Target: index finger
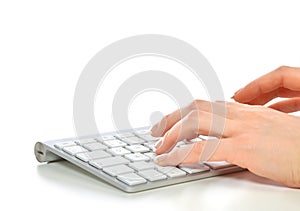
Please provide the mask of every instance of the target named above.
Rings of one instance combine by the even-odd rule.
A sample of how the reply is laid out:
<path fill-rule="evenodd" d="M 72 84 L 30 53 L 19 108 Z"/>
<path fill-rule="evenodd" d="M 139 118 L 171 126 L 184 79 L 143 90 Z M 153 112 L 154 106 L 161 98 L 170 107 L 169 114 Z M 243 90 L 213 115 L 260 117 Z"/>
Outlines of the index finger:
<path fill-rule="evenodd" d="M 295 68 L 283 66 L 253 81 L 243 88 L 236 93 L 235 94 L 233 98 L 237 101 L 242 103 L 246 103 L 264 94 L 269 93 L 278 89 L 282 87 L 287 89 L 296 91 L 300 91 L 300 68 Z"/>
<path fill-rule="evenodd" d="M 200 135 L 206 135 L 218 137 L 227 137 L 231 136 L 234 132 L 237 126 L 238 125 L 231 120 L 208 112 L 202 111 L 192 111 L 184 118 L 178 122 L 168 131 L 166 133 L 162 139 L 158 143 L 156 146 L 156 154 L 162 154 L 168 152 L 180 141 L 187 139 L 189 140 L 197 137 Z"/>

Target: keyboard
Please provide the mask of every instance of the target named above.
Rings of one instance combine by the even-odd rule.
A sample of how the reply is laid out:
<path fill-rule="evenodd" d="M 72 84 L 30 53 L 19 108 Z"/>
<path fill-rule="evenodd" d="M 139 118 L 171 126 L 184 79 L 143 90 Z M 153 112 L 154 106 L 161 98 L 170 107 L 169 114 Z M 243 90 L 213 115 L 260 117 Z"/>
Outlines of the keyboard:
<path fill-rule="evenodd" d="M 148 127 L 133 129 L 120 132 L 113 132 L 77 138 L 40 142 L 35 143 L 35 156 L 39 162 L 49 162 L 58 161 L 64 159 L 89 172 L 103 181 L 108 183 L 115 187 L 127 192 L 135 192 L 147 190 L 206 178 L 245 170 L 237 166 L 224 161 L 216 162 L 205 162 L 201 164 L 188 164 L 176 166 L 169 166 L 163 167 L 156 164 L 155 159 L 154 146 L 158 138 L 151 136 Z M 181 147 L 187 144 L 208 139 L 208 137 L 201 136 L 189 142 L 182 141 L 177 143 L 176 147 Z"/>

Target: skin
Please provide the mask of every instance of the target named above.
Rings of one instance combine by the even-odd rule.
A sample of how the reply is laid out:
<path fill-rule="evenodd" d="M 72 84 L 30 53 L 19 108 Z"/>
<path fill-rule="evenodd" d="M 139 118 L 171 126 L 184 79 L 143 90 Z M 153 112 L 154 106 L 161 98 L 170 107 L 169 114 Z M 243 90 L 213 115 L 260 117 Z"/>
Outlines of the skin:
<path fill-rule="evenodd" d="M 296 68 L 283 66 L 253 81 L 243 88 L 234 94 L 233 99 L 237 102 L 210 102 L 202 100 L 196 100 L 186 107 L 178 110 L 164 117 L 158 124 L 154 125 L 151 131 L 153 136 L 162 137 L 159 142 L 156 143 L 157 163 L 162 166 L 169 165 L 175 165 L 190 163 L 199 163 L 206 141 L 200 141 L 181 148 L 173 148 L 178 141 L 185 140 L 190 140 L 201 135 L 213 135 L 220 138 L 216 141 L 217 147 L 209 157 L 208 161 L 226 161 L 247 169 L 255 174 L 265 177 L 284 184 L 289 187 L 300 188 L 300 118 L 289 113 L 300 110 L 300 68 Z M 224 130 L 211 129 L 212 117 L 212 109 L 219 106 L 226 106 L 226 114 L 214 115 L 214 121 L 225 123 Z M 265 104 L 278 97 L 289 98 L 266 107 Z"/>

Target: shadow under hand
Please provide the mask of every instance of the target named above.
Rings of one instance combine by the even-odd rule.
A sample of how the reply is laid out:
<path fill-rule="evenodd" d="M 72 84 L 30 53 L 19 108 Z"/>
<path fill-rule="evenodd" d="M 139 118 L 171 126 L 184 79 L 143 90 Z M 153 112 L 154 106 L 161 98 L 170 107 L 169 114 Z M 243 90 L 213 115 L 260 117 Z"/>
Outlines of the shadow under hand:
<path fill-rule="evenodd" d="M 232 179 L 238 180 L 242 180 L 246 182 L 249 182 L 255 184 L 259 184 L 270 187 L 277 187 L 288 188 L 282 184 L 267 178 L 266 178 L 256 175 L 249 171 L 243 171 L 243 172 L 231 174 L 225 175 L 223 175 L 224 178 L 229 177 Z"/>

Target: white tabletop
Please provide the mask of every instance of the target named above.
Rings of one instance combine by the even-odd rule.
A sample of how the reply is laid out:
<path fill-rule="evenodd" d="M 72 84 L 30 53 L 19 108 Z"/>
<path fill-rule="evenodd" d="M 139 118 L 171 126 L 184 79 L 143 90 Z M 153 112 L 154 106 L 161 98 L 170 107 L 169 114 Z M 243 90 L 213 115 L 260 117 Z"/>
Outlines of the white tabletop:
<path fill-rule="evenodd" d="M 36 181 L 39 185 L 36 189 L 35 193 L 30 199 L 34 201 L 38 197 L 37 205 L 49 210 L 58 206 L 70 210 L 79 210 L 89 207 L 93 209 L 97 208 L 101 209 L 118 210 L 138 210 L 141 208 L 148 210 L 162 209 L 173 210 L 274 210 L 297 210 L 300 206 L 300 191 L 296 189 L 290 189 L 274 182 L 257 176 L 247 171 L 180 184 L 152 190 L 135 193 L 126 193 L 111 186 L 101 181 L 88 173 L 65 161 L 36 166 L 38 176 Z"/>

